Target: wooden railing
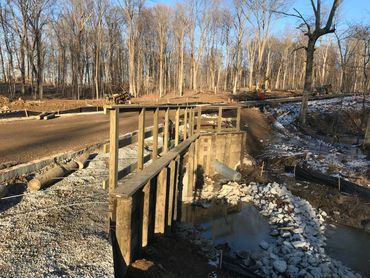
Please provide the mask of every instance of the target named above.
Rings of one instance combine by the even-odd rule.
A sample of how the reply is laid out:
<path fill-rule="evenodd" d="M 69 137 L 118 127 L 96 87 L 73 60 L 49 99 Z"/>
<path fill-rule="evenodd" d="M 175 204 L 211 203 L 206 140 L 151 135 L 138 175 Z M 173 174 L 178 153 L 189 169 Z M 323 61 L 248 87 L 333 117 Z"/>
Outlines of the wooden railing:
<path fill-rule="evenodd" d="M 184 166 L 184 157 L 188 150 L 203 132 L 234 132 L 240 130 L 240 107 L 222 106 L 203 106 L 181 105 L 151 106 L 123 105 L 105 106 L 106 113 L 110 114 L 109 171 L 109 191 L 110 195 L 109 208 L 109 216 L 115 251 L 115 270 L 116 276 L 121 277 L 131 262 L 139 256 L 141 249 L 149 243 L 155 233 L 163 234 L 171 230 L 172 221 L 178 220 L 179 210 L 177 201 L 182 187 L 182 179 L 185 171 Z M 137 143 L 137 155 L 136 168 L 136 174 L 124 177 L 129 171 L 118 170 L 118 149 L 128 144 Z M 119 113 L 138 112 L 138 131 L 130 138 L 119 138 Z M 144 154 L 144 140 L 151 136 L 153 138 L 152 142 L 151 163 L 145 164 L 149 159 Z M 149 112 L 153 115 L 153 127 L 145 129 L 145 118 Z M 163 145 L 159 147 L 158 140 L 161 130 L 163 137 Z M 161 112 L 163 116 L 163 124 L 159 122 Z M 229 114 L 227 118 L 227 124 L 223 114 Z M 203 114 L 212 115 L 202 119 Z"/>

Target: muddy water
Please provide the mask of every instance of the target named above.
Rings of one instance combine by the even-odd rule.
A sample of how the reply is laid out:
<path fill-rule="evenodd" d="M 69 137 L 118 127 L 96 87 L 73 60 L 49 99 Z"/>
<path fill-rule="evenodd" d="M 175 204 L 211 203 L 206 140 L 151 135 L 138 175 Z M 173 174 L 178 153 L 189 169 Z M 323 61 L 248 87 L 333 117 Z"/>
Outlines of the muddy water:
<path fill-rule="evenodd" d="M 221 214 L 213 213 L 214 209 L 213 208 L 203 209 L 197 209 L 203 211 L 201 219 L 204 221 L 197 221 L 197 218 L 193 224 L 198 224 L 198 226 L 202 232 L 202 236 L 213 241 L 217 244 L 221 244 L 227 242 L 231 249 L 235 251 L 244 250 L 254 250 L 258 247 L 259 243 L 263 240 L 270 242 L 274 239 L 269 235 L 270 231 L 270 227 L 268 221 L 263 217 L 260 214 L 253 205 L 246 204 L 241 207 L 239 212 L 235 212 L 227 214 L 223 213 Z M 204 213 L 210 210 L 209 217 L 206 221 Z M 196 210 L 192 211 L 196 214 Z"/>
<path fill-rule="evenodd" d="M 335 227 L 327 226 L 327 230 L 326 234 L 327 240 L 327 244 L 326 251 L 331 257 L 340 261 L 344 264 L 370 278 L 370 233 L 367 233 L 361 230 L 343 226 L 337 226 Z"/>
<path fill-rule="evenodd" d="M 233 251 L 248 250 L 254 250 L 258 248 L 259 243 L 263 240 L 270 242 L 275 239 L 269 235 L 270 231 L 270 227 L 268 222 L 257 210 L 253 205 L 247 204 L 241 206 L 239 210 L 229 213 L 226 207 L 217 205 L 207 209 L 196 207 L 190 207 L 187 211 L 187 220 L 198 227 L 202 232 L 202 237 L 213 240 L 217 244 L 221 244 L 227 242 Z M 326 252 L 333 258 L 338 260 L 355 271 L 359 272 L 370 278 L 370 234 L 358 229 L 342 226 L 331 227 L 328 224 L 326 233 L 327 241 Z"/>

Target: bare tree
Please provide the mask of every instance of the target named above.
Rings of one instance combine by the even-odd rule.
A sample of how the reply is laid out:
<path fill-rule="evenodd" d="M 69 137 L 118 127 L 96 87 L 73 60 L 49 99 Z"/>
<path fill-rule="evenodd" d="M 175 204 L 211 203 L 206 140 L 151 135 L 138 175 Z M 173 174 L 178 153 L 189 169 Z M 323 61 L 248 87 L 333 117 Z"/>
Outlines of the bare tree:
<path fill-rule="evenodd" d="M 164 93 L 164 62 L 166 42 L 168 33 L 169 23 L 169 9 L 167 6 L 161 5 L 157 5 L 154 9 L 154 14 L 156 21 L 156 29 L 158 41 L 159 53 L 159 93 L 160 97 L 162 97 Z"/>
<path fill-rule="evenodd" d="M 178 92 L 180 96 L 183 96 L 183 90 L 184 84 L 183 86 L 184 78 L 184 59 L 185 43 L 185 39 L 186 31 L 188 27 L 188 21 L 185 13 L 185 9 L 184 5 L 178 3 L 176 6 L 175 15 L 173 18 L 174 33 L 177 41 L 178 47 L 178 54 L 179 58 L 178 69 Z"/>
<path fill-rule="evenodd" d="M 322 26 L 323 21 L 322 19 L 321 0 L 316 0 L 316 5 L 314 1 L 315 0 L 311 0 L 311 4 L 313 12 L 314 18 L 314 24 L 310 23 L 298 10 L 294 9 L 295 13 L 293 14 L 286 14 L 288 15 L 296 17 L 300 19 L 302 23 L 299 27 L 308 39 L 306 48 L 306 66 L 305 75 L 304 90 L 300 113 L 299 116 L 299 120 L 302 124 L 306 124 L 306 117 L 308 105 L 308 98 L 310 93 L 312 89 L 314 57 L 315 47 L 317 40 L 323 35 L 335 32 L 335 27 L 332 26 L 335 14 L 338 8 L 341 3 L 341 0 L 333 0 L 333 3 L 325 24 Z"/>

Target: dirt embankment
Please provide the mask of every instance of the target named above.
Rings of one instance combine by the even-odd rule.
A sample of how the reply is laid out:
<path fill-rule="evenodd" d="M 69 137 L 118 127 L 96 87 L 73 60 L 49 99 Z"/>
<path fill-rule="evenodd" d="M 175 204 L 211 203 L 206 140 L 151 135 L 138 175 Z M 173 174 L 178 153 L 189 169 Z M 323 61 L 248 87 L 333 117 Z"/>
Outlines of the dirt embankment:
<path fill-rule="evenodd" d="M 333 143 L 346 143 L 351 140 L 356 140 L 357 137 L 363 137 L 365 133 L 367 125 L 367 121 L 370 113 L 370 108 L 365 109 L 361 110 L 341 110 L 333 111 L 329 113 L 321 113 L 317 112 L 309 114 L 307 118 L 307 125 L 310 130 L 315 133 L 319 136 L 328 136 L 327 140 L 335 141 Z"/>
<path fill-rule="evenodd" d="M 255 164 L 249 167 L 243 167 L 242 171 L 247 181 L 272 182 L 286 183 L 288 187 L 294 194 L 307 200 L 315 207 L 326 211 L 332 222 L 334 222 L 358 228 L 362 228 L 361 220 L 370 219 L 370 204 L 368 200 L 364 200 L 356 196 L 340 193 L 337 189 L 322 185 L 298 180 L 285 174 L 285 165 L 291 165 L 293 161 L 297 160 L 297 157 L 282 157 L 276 156 L 271 159 L 263 161 L 258 158 L 265 152 L 274 139 L 275 134 L 275 130 L 271 128 L 272 119 L 255 107 L 250 109 L 243 109 L 241 120 L 242 130 L 246 131 L 248 135 L 246 144 L 247 152 L 256 159 Z M 349 138 L 354 138 L 358 135 L 364 134 L 366 128 L 367 118 L 370 112 L 368 109 L 363 112 L 356 110 L 349 112 L 340 110 L 329 113 L 321 113 L 317 112 L 308 114 L 308 127 L 311 131 L 311 135 L 321 139 L 327 139 L 329 144 L 334 130 L 340 141 L 349 141 Z M 364 176 L 363 179 L 368 180 L 368 177 Z M 357 178 L 357 182 L 363 181 Z"/>
<path fill-rule="evenodd" d="M 250 108 L 246 109 L 243 109 L 241 113 L 241 130 L 247 132 L 247 137 L 246 146 L 248 154 L 255 156 L 261 153 L 266 145 L 271 140 L 272 132 L 270 127 L 269 120 L 258 108 Z"/>
<path fill-rule="evenodd" d="M 30 111 L 41 112 L 52 112 L 59 111 L 81 107 L 90 106 L 101 106 L 105 105 L 105 100 L 77 100 L 59 99 L 55 99 L 35 100 L 37 101 L 29 100 L 25 100 L 21 98 L 12 101 L 5 97 L 0 95 L 0 111 L 12 111 L 23 110 L 25 109 Z"/>

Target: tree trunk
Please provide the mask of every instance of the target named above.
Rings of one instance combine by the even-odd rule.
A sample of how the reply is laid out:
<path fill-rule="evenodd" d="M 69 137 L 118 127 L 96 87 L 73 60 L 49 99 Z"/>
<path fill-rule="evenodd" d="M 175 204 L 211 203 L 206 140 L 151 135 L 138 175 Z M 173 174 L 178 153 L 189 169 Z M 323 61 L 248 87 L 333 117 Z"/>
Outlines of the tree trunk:
<path fill-rule="evenodd" d="M 183 96 L 183 80 L 184 62 L 184 48 L 183 43 L 184 45 L 184 39 L 182 38 L 180 42 L 180 63 L 179 68 L 178 83 L 178 87 L 179 95 L 182 96 Z"/>
<path fill-rule="evenodd" d="M 304 86 L 301 108 L 299 117 L 299 121 L 304 125 L 306 124 L 306 117 L 308 106 L 308 102 L 309 94 L 311 93 L 312 89 L 312 79 L 313 71 L 314 55 L 316 39 L 309 38 L 308 47 L 307 45 L 306 54 L 306 68 Z"/>

